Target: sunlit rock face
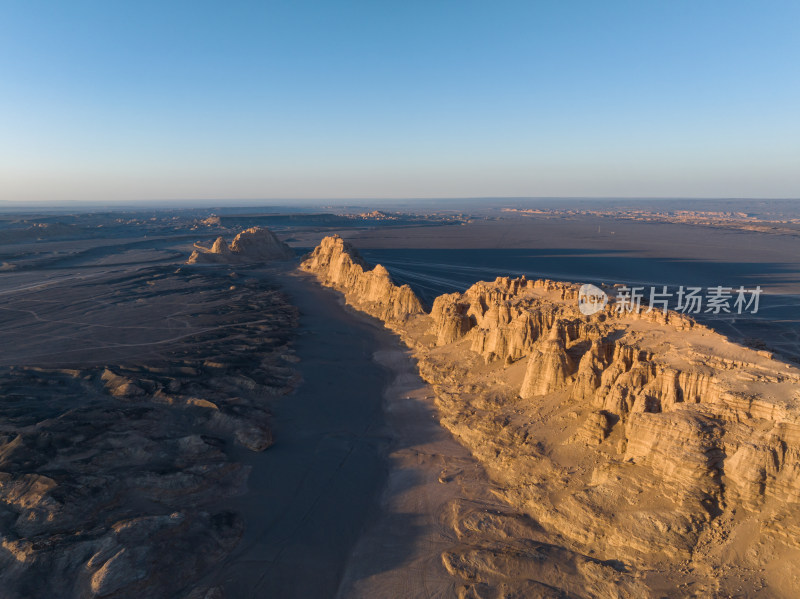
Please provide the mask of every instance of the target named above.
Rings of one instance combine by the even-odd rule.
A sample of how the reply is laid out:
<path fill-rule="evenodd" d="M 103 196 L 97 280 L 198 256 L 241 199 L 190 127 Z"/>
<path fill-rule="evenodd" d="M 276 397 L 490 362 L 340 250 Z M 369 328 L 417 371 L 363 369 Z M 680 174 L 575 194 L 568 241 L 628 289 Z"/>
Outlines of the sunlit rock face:
<path fill-rule="evenodd" d="M 295 253 L 289 246 L 282 242 L 270 231 L 266 228 L 253 227 L 239 233 L 229 246 L 223 237 L 218 237 L 210 249 L 197 245 L 188 261 L 189 264 L 202 263 L 229 263 L 256 262 L 278 260 L 287 260 L 294 257 Z"/>
<path fill-rule="evenodd" d="M 370 269 L 348 242 L 337 236 L 325 237 L 320 244 L 300 265 L 303 270 L 314 273 L 325 284 L 335 288 L 343 293 L 347 302 L 357 308 L 371 315 L 386 321 L 396 322 L 424 312 L 421 303 L 408 285 L 397 286 L 393 283 L 387 270 L 381 264 Z"/>
<path fill-rule="evenodd" d="M 547 339 L 539 342 L 530 355 L 526 372 L 520 392 L 520 396 L 527 399 L 542 395 L 546 395 L 564 388 L 571 379 L 574 369 L 574 361 L 566 351 L 563 327 L 558 324 L 551 328 Z"/>
<path fill-rule="evenodd" d="M 402 302 L 383 267 L 369 271 L 353 248 L 339 238 L 326 238 L 302 265 L 323 283 L 341 290 L 350 304 L 384 320 L 412 350 L 422 376 L 433 385 L 441 423 L 481 462 L 510 506 L 539 527 L 536 538 L 606 560 L 617 560 L 636 574 L 636 589 L 607 591 L 600 583 L 589 596 L 680 596 L 649 587 L 648 571 L 679 584 L 692 581 L 699 596 L 735 594 L 742 583 L 751 591 L 773 588 L 775 596 L 789 596 L 785 571 L 800 547 L 800 370 L 764 352 L 741 346 L 680 313 L 618 311 L 612 287 L 608 304 L 592 315 L 579 311 L 579 284 L 501 277 L 491 282 L 478 282 L 463 293 L 440 295 L 426 314 L 409 288 Z M 474 595 L 524 591 L 500 567 L 513 557 L 522 572 L 533 563 L 523 547 L 494 548 L 491 560 L 476 562 L 472 551 L 442 554 L 445 565 L 452 575 L 461 576 Z M 511 532 L 475 530 L 471 534 L 482 548 L 494 537 L 510 539 Z M 587 580 L 537 579 L 566 592 Z M 743 573 L 740 579 L 725 573 L 731 563 Z M 603 584 L 622 580 L 596 571 Z M 463 530 L 467 523 L 454 516 L 454 529 Z"/>

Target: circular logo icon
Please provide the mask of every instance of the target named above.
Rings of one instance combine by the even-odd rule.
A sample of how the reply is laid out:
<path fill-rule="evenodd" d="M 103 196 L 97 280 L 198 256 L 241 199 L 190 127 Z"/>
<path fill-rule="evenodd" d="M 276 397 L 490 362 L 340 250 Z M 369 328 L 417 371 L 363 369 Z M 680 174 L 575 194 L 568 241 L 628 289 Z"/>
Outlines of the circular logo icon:
<path fill-rule="evenodd" d="M 580 287 L 578 298 L 580 312 L 585 315 L 592 315 L 604 309 L 608 302 L 608 296 L 603 290 L 592 284 L 585 284 Z"/>

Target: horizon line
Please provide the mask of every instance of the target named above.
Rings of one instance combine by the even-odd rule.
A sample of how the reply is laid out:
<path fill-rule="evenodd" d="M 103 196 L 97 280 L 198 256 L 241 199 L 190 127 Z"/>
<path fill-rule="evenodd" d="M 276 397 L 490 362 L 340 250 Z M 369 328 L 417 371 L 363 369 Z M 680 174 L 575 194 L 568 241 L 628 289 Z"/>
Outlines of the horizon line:
<path fill-rule="evenodd" d="M 430 196 L 354 197 L 339 196 L 323 197 L 282 198 L 278 197 L 252 198 L 221 197 L 217 198 L 165 198 L 97 200 L 8 200 L 0 199 L 0 205 L 19 207 L 32 206 L 44 207 L 70 205 L 114 206 L 125 205 L 137 205 L 168 202 L 184 204 L 189 203 L 198 203 L 207 204 L 216 202 L 229 204 L 233 202 L 243 202 L 251 205 L 262 202 L 270 204 L 278 203 L 313 202 L 351 202 L 454 201 L 459 200 L 476 201 L 545 200 L 614 200 L 671 201 L 705 200 L 728 201 L 800 201 L 800 196 L 660 196 L 630 195 L 610 196 L 603 196 Z M 236 207 L 234 204 L 226 207 Z"/>

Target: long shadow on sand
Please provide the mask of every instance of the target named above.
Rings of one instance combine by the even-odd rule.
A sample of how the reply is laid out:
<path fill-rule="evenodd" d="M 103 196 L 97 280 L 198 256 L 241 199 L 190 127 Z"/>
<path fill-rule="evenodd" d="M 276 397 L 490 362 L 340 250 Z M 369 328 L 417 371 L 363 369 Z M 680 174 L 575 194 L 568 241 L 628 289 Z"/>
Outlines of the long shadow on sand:
<path fill-rule="evenodd" d="M 374 352 L 398 341 L 377 323 L 345 310 L 336 292 L 321 287 L 307 277 L 282 275 L 279 282 L 301 312 L 300 333 L 295 346 L 303 381 L 295 393 L 280 399 L 272 405 L 275 445 L 262 454 L 242 455 L 242 459 L 253 467 L 247 495 L 232 502 L 231 507 L 244 514 L 246 525 L 244 539 L 231 557 L 210 578 L 210 583 L 224 585 L 226 596 L 240 598 L 282 597 L 335 597 L 352 548 L 372 517 L 376 515 L 380 495 L 388 476 L 387 449 L 393 441 L 388 434 L 382 396 L 393 375 L 373 360 Z M 416 525 L 410 520 L 401 524 L 407 531 Z M 404 559 L 402 555 L 392 555 L 388 562 Z"/>

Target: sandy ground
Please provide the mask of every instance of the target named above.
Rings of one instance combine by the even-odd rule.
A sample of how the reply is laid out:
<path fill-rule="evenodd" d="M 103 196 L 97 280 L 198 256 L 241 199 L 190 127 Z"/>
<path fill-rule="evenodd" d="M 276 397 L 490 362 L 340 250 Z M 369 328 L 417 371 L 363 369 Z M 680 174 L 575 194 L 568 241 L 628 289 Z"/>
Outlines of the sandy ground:
<path fill-rule="evenodd" d="M 283 269 L 246 270 L 246 276 L 260 276 L 280 284 L 303 314 L 296 347 L 303 383 L 296 393 L 269 403 L 276 444 L 263 454 L 231 447 L 231 459 L 250 469 L 247 494 L 214 502 L 214 508 L 241 513 L 245 522 L 244 537 L 227 560 L 210 571 L 200 584 L 223 587 L 228 597 L 376 597 L 453 596 L 453 579 L 442 567 L 441 551 L 453 543 L 452 534 L 439 520 L 447 502 L 461 495 L 468 472 L 475 488 L 483 475 L 467 452 L 437 424 L 431 391 L 416 374 L 416 369 L 396 338 L 377 321 L 343 306 L 337 293 L 321 287 L 308 276 Z M 3 354 L 0 364 L 43 363 L 55 366 L 96 358 L 99 350 L 105 360 L 144 359 L 190 335 L 209 331 L 196 313 L 203 290 L 189 298 L 179 294 L 159 296 L 159 301 L 126 302 L 132 281 L 146 285 L 151 267 L 172 273 L 178 266 L 156 250 L 143 249 L 109 256 L 92 255 L 91 261 L 52 269 L 35 269 L 4 273 L 0 317 L 17 351 Z"/>
<path fill-rule="evenodd" d="M 388 347 L 375 353 L 375 359 L 393 372 L 395 377 L 385 394 L 388 425 L 392 432 L 389 479 L 381 499 L 381 510 L 359 541 L 350 559 L 338 595 L 340 599 L 387 597 L 399 598 L 456 596 L 455 580 L 444 568 L 440 554 L 458 543 L 452 528 L 444 522 L 450 501 L 465 501 L 489 508 L 494 502 L 487 496 L 491 485 L 473 456 L 439 424 L 431 387 L 421 380 L 408 352 L 398 347 Z"/>
<path fill-rule="evenodd" d="M 749 231 L 734 231 L 680 224 L 648 223 L 583 216 L 574 218 L 530 219 L 513 217 L 490 221 L 477 221 L 462 225 L 348 230 L 336 230 L 341 236 L 352 241 L 360 250 L 397 248 L 408 249 L 528 249 L 565 250 L 599 256 L 655 259 L 684 263 L 688 270 L 694 262 L 759 264 L 761 269 L 757 282 L 775 293 L 800 293 L 800 263 L 798 250 L 800 246 L 797 238 Z M 315 247 L 321 238 L 331 233 L 327 231 L 294 233 L 296 247 Z"/>
<path fill-rule="evenodd" d="M 441 521 L 448 502 L 460 498 L 487 504 L 488 483 L 474 458 L 439 425 L 433 403 L 433 392 L 417 375 L 415 366 L 396 338 L 376 321 L 344 306 L 335 292 L 322 288 L 305 275 L 280 276 L 282 286 L 301 311 L 300 333 L 296 347 L 303 382 L 295 393 L 272 405 L 276 444 L 265 453 L 241 456 L 252 468 L 247 495 L 229 502 L 229 508 L 243 514 L 246 534 L 238 549 L 202 583 L 223 587 L 228 598 L 276 597 L 454 597 L 454 580 L 442 566 L 441 552 L 456 542 L 452 530 Z"/>
<path fill-rule="evenodd" d="M 222 586 L 227 597 L 241 598 L 280 597 L 334 597 L 349 553 L 373 510 L 386 478 L 385 452 L 389 441 L 381 401 L 382 391 L 389 382 L 389 372 L 373 363 L 373 351 L 389 342 L 388 334 L 369 321 L 341 308 L 334 292 L 319 287 L 306 276 L 281 276 L 281 284 L 301 311 L 301 328 L 296 347 L 303 382 L 295 393 L 272 405 L 276 443 L 268 452 L 241 456 L 252 468 L 246 495 L 231 502 L 228 507 L 244 515 L 246 535 L 231 557 L 219 566 L 203 583 Z"/>

